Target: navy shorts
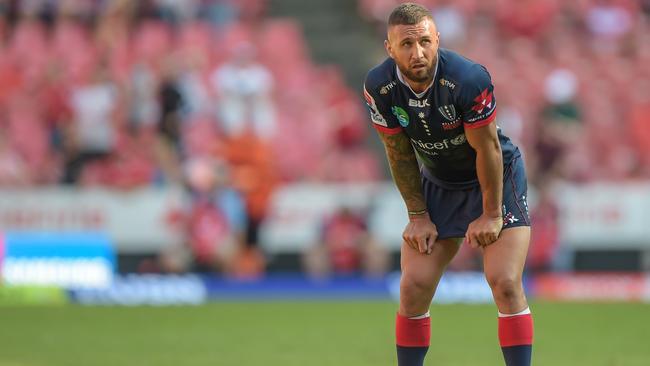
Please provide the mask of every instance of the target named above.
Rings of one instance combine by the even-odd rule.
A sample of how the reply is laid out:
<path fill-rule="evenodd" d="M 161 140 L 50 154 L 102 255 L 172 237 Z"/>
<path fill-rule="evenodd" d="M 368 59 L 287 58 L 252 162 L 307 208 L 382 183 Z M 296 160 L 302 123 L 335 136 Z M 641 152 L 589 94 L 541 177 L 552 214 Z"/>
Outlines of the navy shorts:
<path fill-rule="evenodd" d="M 432 221 L 437 227 L 439 239 L 454 238 L 460 238 L 464 237 L 469 224 L 482 214 L 482 196 L 480 187 L 477 182 L 470 184 L 464 183 L 462 184 L 443 182 L 423 172 L 422 184 L 428 211 Z M 504 220 L 503 229 L 521 226 L 530 226 L 527 202 L 527 182 L 524 165 L 521 156 L 514 158 L 509 164 L 504 165 L 503 188 L 503 205 L 502 209 Z"/>

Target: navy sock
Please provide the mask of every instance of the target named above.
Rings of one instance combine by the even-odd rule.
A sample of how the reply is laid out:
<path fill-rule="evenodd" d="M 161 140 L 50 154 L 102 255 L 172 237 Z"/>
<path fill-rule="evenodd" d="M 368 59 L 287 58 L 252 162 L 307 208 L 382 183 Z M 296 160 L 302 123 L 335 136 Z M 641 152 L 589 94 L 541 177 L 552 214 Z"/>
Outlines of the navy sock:
<path fill-rule="evenodd" d="M 506 366 L 530 366 L 531 362 L 533 338 L 533 320 L 528 308 L 520 313 L 513 315 L 500 314 L 498 327 L 499 339 Z"/>
<path fill-rule="evenodd" d="M 398 366 L 423 366 L 425 356 L 427 352 L 429 347 L 405 347 L 397 345 L 397 354 Z"/>
<path fill-rule="evenodd" d="M 516 346 L 502 347 L 502 351 L 506 365 L 509 366 L 527 366 L 531 365 L 532 345 L 520 345 Z"/>

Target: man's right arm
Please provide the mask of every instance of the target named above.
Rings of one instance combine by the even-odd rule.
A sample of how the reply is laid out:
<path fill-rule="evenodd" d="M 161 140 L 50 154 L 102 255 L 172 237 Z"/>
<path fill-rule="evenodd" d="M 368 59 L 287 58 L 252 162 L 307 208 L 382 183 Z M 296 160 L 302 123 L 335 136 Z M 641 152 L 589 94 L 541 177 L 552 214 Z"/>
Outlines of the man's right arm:
<path fill-rule="evenodd" d="M 402 132 L 389 134 L 378 130 L 379 135 L 384 145 L 392 176 L 395 183 L 403 198 L 409 212 L 409 221 L 403 233 L 403 239 L 409 246 L 421 253 L 431 254 L 434 242 L 437 238 L 437 231 L 428 214 L 421 184 L 421 175 L 415 153 L 408 137 Z"/>
<path fill-rule="evenodd" d="M 367 82 L 370 77 L 371 72 L 364 83 L 364 97 L 368 106 L 371 120 L 384 145 L 394 182 L 401 194 L 409 212 L 409 221 L 402 235 L 406 244 L 421 253 L 431 254 L 433 244 L 437 238 L 437 231 L 435 226 L 432 222 L 427 211 L 421 184 L 421 175 L 415 153 L 409 138 L 404 132 L 398 120 L 392 115 L 385 102 L 376 93 L 376 88 L 367 88 Z"/>
<path fill-rule="evenodd" d="M 388 134 L 379 130 L 378 133 L 384 145 L 392 176 L 395 183 L 403 198 L 409 213 L 414 213 L 426 211 L 426 206 L 422 190 L 421 181 L 421 175 L 415 153 L 409 139 L 404 132 L 400 132 L 393 134 Z"/>

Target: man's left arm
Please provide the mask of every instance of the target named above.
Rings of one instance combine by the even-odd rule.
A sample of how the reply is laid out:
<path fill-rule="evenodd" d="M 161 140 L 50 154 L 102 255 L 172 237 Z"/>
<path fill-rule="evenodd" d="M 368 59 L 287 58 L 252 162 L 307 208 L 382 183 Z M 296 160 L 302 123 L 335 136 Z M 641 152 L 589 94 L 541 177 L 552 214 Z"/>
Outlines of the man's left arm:
<path fill-rule="evenodd" d="M 470 224 L 465 236 L 472 246 L 488 246 L 498 239 L 503 224 L 502 217 L 503 159 L 495 121 L 497 105 L 492 82 L 489 73 L 483 66 L 476 64 L 467 72 L 463 81 L 463 87 L 457 97 L 462 116 L 465 133 L 468 142 L 476 153 L 476 169 L 481 189 L 483 201 L 483 212 L 481 216 Z"/>
<path fill-rule="evenodd" d="M 503 224 L 502 213 L 503 171 L 503 159 L 495 121 L 486 125 L 475 128 L 466 128 L 465 133 L 468 142 L 476 152 L 476 168 L 482 194 L 483 214 L 469 225 L 466 237 L 472 246 L 487 246 L 497 240 Z"/>

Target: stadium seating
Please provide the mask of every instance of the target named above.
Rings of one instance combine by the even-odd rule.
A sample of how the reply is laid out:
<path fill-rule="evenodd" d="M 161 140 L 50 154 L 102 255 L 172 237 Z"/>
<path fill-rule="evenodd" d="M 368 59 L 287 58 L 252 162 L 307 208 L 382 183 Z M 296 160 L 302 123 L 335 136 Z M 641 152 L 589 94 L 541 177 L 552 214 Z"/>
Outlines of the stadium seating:
<path fill-rule="evenodd" d="M 89 83 L 101 68 L 107 67 L 110 82 L 117 87 L 120 104 L 116 109 L 114 123 L 120 135 L 127 135 L 132 122 L 129 112 L 133 107 L 130 94 L 135 86 L 134 71 L 139 67 L 152 74 L 154 80 L 159 80 L 166 68 L 193 68 L 209 101 L 215 93 L 207 81 L 212 71 L 226 61 L 239 44 L 248 43 L 256 47 L 259 61 L 269 69 L 275 79 L 274 98 L 279 121 L 277 141 L 271 148 L 284 158 L 275 162 L 283 180 L 314 179 L 320 168 L 318 158 L 335 145 L 335 126 L 342 115 L 363 130 L 366 121 L 363 110 L 336 70 L 327 71 L 314 64 L 309 57 L 302 31 L 294 20 L 263 18 L 265 1 L 251 0 L 237 5 L 217 2 L 221 6 L 235 6 L 234 10 L 222 14 L 239 14 L 233 17 L 220 17 L 218 22 L 208 17 L 175 22 L 151 14 L 167 14 L 168 9 L 144 9 L 116 3 L 105 12 L 99 6 L 62 11 L 50 25 L 27 13 L 17 15 L 13 26 L 5 26 L 0 44 L 3 54 L 0 64 L 0 109 L 4 112 L 0 122 L 9 128 L 8 138 L 20 153 L 25 155 L 30 170 L 35 173 L 39 169 L 37 155 L 46 156 L 50 150 L 58 159 L 48 162 L 59 164 L 45 180 L 34 184 L 57 184 L 64 169 L 63 146 L 56 138 L 65 135 L 63 127 L 76 117 L 70 109 L 68 96 L 75 88 Z M 215 143 L 221 136 L 214 111 L 208 110 L 198 115 L 188 115 L 183 122 L 184 160 L 196 154 L 215 154 Z M 48 91 L 24 113 L 15 113 L 12 106 L 17 96 L 31 91 L 38 85 L 46 85 Z M 107 164 L 91 164 L 83 182 L 110 186 L 121 179 L 99 179 L 99 171 L 106 170 L 106 176 L 112 170 Z M 155 174 L 145 174 L 138 184 L 144 185 L 153 184 Z M 97 19 L 89 23 L 83 21 L 84 11 L 94 12 Z M 151 164 L 146 170 L 158 170 L 156 160 L 146 159 L 141 164 Z M 50 105 L 56 105 L 70 113 L 48 113 Z M 118 148 L 113 153 L 117 160 L 130 159 Z M 353 107 L 333 101 L 350 97 Z M 372 174 L 373 179 L 379 179 L 379 172 Z"/>

